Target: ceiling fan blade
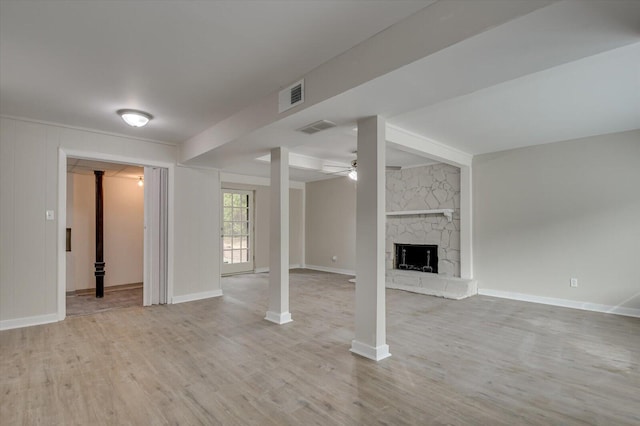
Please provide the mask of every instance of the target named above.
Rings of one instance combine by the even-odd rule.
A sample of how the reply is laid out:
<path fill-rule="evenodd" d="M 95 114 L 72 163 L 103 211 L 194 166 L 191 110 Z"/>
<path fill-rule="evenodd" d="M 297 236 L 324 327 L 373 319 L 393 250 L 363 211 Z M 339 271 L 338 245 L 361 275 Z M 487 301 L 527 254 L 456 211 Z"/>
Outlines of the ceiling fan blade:
<path fill-rule="evenodd" d="M 332 175 L 343 174 L 347 173 L 352 169 L 342 169 L 344 170 L 340 170 L 332 172 L 327 172 L 323 171 L 321 172 L 327 175 Z"/>

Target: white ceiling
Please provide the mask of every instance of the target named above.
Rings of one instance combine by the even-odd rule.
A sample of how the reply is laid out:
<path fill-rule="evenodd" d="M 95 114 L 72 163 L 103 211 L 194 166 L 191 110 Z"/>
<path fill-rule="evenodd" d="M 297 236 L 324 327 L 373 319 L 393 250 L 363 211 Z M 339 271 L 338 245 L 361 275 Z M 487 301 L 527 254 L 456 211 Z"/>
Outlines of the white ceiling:
<path fill-rule="evenodd" d="M 640 1 L 598 2 L 561 1 L 470 38 L 269 125 L 201 156 L 199 165 L 211 165 L 231 170 L 235 167 L 250 169 L 247 165 L 276 145 L 288 146 L 292 152 L 343 162 L 349 162 L 356 147 L 356 118 L 377 114 L 384 115 L 389 123 L 472 154 L 476 154 L 640 128 L 640 85 L 638 67 Z M 295 129 L 321 119 L 337 122 L 338 127 L 311 135 L 302 134 Z"/>
<path fill-rule="evenodd" d="M 0 114 L 27 118 L 176 143 L 183 141 L 255 100 L 288 85 L 312 69 L 434 1 L 365 1 L 349 0 L 327 1 L 69 1 L 48 0 L 3 1 L 0 6 Z M 154 120 L 145 128 L 128 128 L 115 113 L 120 108 L 142 109 L 154 115 Z"/>
<path fill-rule="evenodd" d="M 61 2 L 53 1 L 0 2 L 0 113 L 177 143 L 303 76 L 307 72 L 433 1 L 350 1 L 88 2 Z M 472 154 L 476 154 L 640 128 L 640 1 L 580 1 L 562 0 L 495 27 L 245 135 L 198 158 L 194 165 L 217 167 L 228 172 L 268 177 L 269 166 L 255 160 L 276 146 L 288 146 L 293 153 L 344 164 L 355 158 L 357 118 L 375 114 L 383 115 L 389 123 Z M 114 111 L 125 106 L 149 111 L 157 117 L 144 129 L 126 128 Z M 432 160 L 387 148 L 387 165 L 415 166 Z M 321 119 L 333 120 L 339 126 L 310 136 L 295 130 Z M 317 171 L 292 167 L 290 174 L 293 180 L 308 181 L 326 177 Z"/>
<path fill-rule="evenodd" d="M 445 143 L 468 153 L 478 154 L 635 129 L 640 127 L 640 42 L 529 75 L 394 117 L 393 123 L 408 130 Z"/>

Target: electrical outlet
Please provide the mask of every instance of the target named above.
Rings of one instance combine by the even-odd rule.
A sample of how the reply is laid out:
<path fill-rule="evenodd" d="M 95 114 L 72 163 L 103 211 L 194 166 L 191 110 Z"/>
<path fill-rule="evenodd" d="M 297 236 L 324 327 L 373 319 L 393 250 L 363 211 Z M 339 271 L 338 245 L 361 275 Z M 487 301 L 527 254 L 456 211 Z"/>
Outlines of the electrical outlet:
<path fill-rule="evenodd" d="M 578 288 L 578 279 L 576 278 L 571 278 L 570 281 L 570 287 L 576 288 L 577 286 Z"/>

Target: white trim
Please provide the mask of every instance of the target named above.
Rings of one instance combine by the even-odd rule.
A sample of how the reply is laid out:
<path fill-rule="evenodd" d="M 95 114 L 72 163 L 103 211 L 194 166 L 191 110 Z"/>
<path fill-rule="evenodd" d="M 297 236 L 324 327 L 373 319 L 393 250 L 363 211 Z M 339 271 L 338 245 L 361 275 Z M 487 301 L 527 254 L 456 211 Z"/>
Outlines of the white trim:
<path fill-rule="evenodd" d="M 278 312 L 268 311 L 264 319 L 279 325 L 285 324 L 293 321 L 290 312 L 276 313 Z"/>
<path fill-rule="evenodd" d="M 252 176 L 230 173 L 224 172 L 220 172 L 220 177 L 221 187 L 224 188 L 224 183 L 231 183 L 252 185 L 263 186 L 271 186 L 270 178 L 256 176 Z M 305 189 L 305 182 L 293 181 L 289 180 L 289 187 L 292 189 Z"/>
<path fill-rule="evenodd" d="M 450 223 L 452 220 L 454 209 L 431 209 L 429 210 L 418 210 L 396 211 L 387 211 L 385 216 L 400 216 L 419 215 L 442 214 L 447 218 Z"/>
<path fill-rule="evenodd" d="M 397 126 L 386 123 L 386 138 L 387 144 L 391 144 L 396 149 L 428 158 L 458 167 L 463 166 L 471 166 L 473 155 L 462 151 L 445 144 L 412 132 L 406 130 Z"/>
<path fill-rule="evenodd" d="M 298 266 L 301 268 L 305 268 L 306 260 L 306 183 L 305 183 L 302 190 L 302 197 L 301 234 L 301 265 Z"/>
<path fill-rule="evenodd" d="M 174 212 L 175 164 L 161 161 L 150 160 L 139 158 L 108 154 L 94 151 L 87 151 L 67 148 L 59 146 L 58 193 L 58 240 L 58 272 L 57 276 L 58 284 L 58 320 L 64 320 L 66 313 L 66 252 L 64 248 L 66 244 L 66 182 L 67 158 L 70 157 L 94 160 L 109 161 L 118 163 L 168 168 L 168 229 L 167 300 L 173 303 L 174 279 Z M 60 145 L 64 143 L 60 140 Z"/>
<path fill-rule="evenodd" d="M 194 301 L 211 298 L 223 296 L 223 293 L 221 289 L 217 290 L 214 290 L 202 292 L 187 294 L 188 295 L 174 296 L 171 300 L 174 305 L 175 304 Z"/>
<path fill-rule="evenodd" d="M 6 330 L 26 327 L 57 322 L 59 321 L 59 316 L 57 312 L 52 314 L 40 315 L 36 316 L 26 317 L 6 320 L 0 321 L 0 330 Z"/>
<path fill-rule="evenodd" d="M 329 163 L 333 166 L 347 169 L 351 167 L 350 163 L 343 163 L 339 161 L 330 161 L 323 158 L 300 154 L 290 153 L 289 167 L 294 169 L 307 170 L 321 172 L 328 172 L 325 168 Z M 263 156 L 258 157 L 254 160 L 265 163 L 270 163 L 271 159 L 270 153 Z"/>
<path fill-rule="evenodd" d="M 305 269 L 317 270 L 317 271 L 334 273 L 338 274 L 355 276 L 356 275 L 354 270 L 327 267 L 321 266 L 305 264 Z"/>
<path fill-rule="evenodd" d="M 61 149 L 65 152 L 67 157 L 72 157 L 82 159 L 105 161 L 138 166 L 163 167 L 173 171 L 175 167 L 174 163 L 153 160 L 149 160 L 139 157 L 132 157 L 120 155 L 109 154 L 96 151 L 87 151 L 67 148 L 61 145 Z"/>
<path fill-rule="evenodd" d="M 255 193 L 253 189 L 249 190 L 243 189 L 233 189 L 221 187 L 219 200 L 220 204 L 220 253 L 221 265 L 220 270 L 221 276 L 225 276 L 238 274 L 249 273 L 253 272 L 255 267 L 255 233 L 256 225 L 255 220 L 256 216 Z M 249 208 L 248 220 L 243 221 L 248 223 L 250 241 L 248 247 L 250 260 L 246 262 L 236 263 L 224 263 L 224 254 L 225 250 L 224 243 L 224 211 L 225 207 L 234 207 L 224 205 L 224 198 L 226 193 L 239 194 L 248 197 L 248 210 Z M 240 250 L 232 247 L 231 250 Z"/>
<path fill-rule="evenodd" d="M 66 250 L 66 220 L 67 214 L 66 210 L 67 198 L 67 157 L 64 149 L 58 148 L 58 207 L 57 262 L 57 320 L 61 321 L 65 319 L 66 315 L 66 259 L 67 255 Z"/>
<path fill-rule="evenodd" d="M 531 295 L 527 294 L 488 289 L 478 289 L 478 295 L 482 295 L 508 299 L 549 305 L 598 312 L 640 318 L 640 309 L 600 304 L 563 299 Z"/>
<path fill-rule="evenodd" d="M 350 351 L 355 354 L 359 355 L 372 360 L 377 361 L 390 357 L 391 355 L 389 352 L 389 346 L 386 344 L 375 347 L 369 345 L 356 340 L 352 340 L 352 345 Z"/>
<path fill-rule="evenodd" d="M 270 268 L 268 267 L 260 267 L 254 269 L 253 273 L 268 273 L 270 270 Z M 290 264 L 289 267 L 290 271 L 292 269 L 300 269 L 300 268 L 304 269 L 305 267 L 299 264 Z"/>
<path fill-rule="evenodd" d="M 74 130 L 82 131 L 94 134 L 97 134 L 142 141 L 176 147 L 180 144 L 175 143 L 129 135 L 111 132 L 102 131 L 89 128 L 67 125 L 62 123 L 39 120 L 23 117 L 0 114 L 0 118 L 5 118 L 14 120 L 51 126 Z"/>

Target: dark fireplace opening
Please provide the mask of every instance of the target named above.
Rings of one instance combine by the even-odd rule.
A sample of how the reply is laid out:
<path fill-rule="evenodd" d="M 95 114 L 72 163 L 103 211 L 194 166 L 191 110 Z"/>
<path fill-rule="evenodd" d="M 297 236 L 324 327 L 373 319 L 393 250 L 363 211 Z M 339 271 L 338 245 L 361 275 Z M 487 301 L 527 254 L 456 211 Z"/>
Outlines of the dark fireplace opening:
<path fill-rule="evenodd" d="M 411 270 L 430 273 L 438 273 L 438 245 L 397 244 L 395 244 L 395 249 L 394 268 L 402 270 Z"/>

